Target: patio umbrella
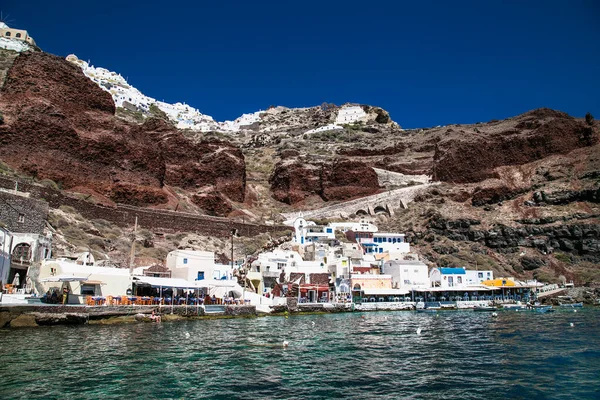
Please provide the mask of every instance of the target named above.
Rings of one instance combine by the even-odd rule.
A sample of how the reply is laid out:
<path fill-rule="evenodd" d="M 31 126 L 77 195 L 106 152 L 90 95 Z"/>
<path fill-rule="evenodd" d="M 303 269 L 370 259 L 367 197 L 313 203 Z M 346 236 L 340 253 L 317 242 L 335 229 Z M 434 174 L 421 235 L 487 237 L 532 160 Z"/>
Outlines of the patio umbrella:
<path fill-rule="evenodd" d="M 16 273 L 14 279 L 12 283 L 14 287 L 18 287 L 20 284 L 20 274 L 18 273 Z"/>

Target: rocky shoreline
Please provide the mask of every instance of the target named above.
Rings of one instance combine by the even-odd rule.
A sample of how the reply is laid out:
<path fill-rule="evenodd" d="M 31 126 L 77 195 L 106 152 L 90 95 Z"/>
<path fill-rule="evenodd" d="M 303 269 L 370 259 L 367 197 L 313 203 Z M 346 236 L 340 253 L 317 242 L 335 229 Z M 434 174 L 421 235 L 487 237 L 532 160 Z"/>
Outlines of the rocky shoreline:
<path fill-rule="evenodd" d="M 153 311 L 162 315 L 164 321 L 195 319 L 228 318 L 237 317 L 254 317 L 260 315 L 255 306 L 224 306 L 222 312 L 205 312 L 204 308 L 189 306 L 86 306 L 51 306 L 16 305 L 0 307 L 0 329 L 5 328 L 38 327 L 44 326 L 93 324 L 104 325 L 139 322 L 141 315 L 150 315 Z"/>
<path fill-rule="evenodd" d="M 270 314 L 261 312 L 254 306 L 224 306 L 220 312 L 206 312 L 203 307 L 185 306 L 78 306 L 24 305 L 0 306 L 0 329 L 13 328 L 26 328 L 63 325 L 111 325 L 115 324 L 149 322 L 152 311 L 161 315 L 163 321 L 173 321 L 199 319 L 229 318 L 269 316 L 286 316 L 290 315 L 353 312 L 390 311 L 402 311 L 407 309 L 399 304 L 328 304 L 298 304 L 292 302 L 286 305 L 274 306 Z M 600 288 L 577 287 L 568 290 L 562 294 L 563 298 L 570 297 L 570 302 L 596 306 L 600 305 Z M 542 304 L 558 305 L 565 300 L 556 296 L 543 299 Z"/>

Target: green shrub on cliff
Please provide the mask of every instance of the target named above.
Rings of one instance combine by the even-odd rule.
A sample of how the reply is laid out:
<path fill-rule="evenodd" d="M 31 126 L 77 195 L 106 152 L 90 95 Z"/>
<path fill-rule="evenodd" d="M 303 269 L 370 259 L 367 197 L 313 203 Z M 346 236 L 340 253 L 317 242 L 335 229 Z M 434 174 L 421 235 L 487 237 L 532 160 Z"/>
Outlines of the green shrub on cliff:
<path fill-rule="evenodd" d="M 560 261 L 565 263 L 570 264 L 572 263 L 572 260 L 570 256 L 566 254 L 562 253 L 554 253 L 554 258 L 555 258 Z"/>
<path fill-rule="evenodd" d="M 587 112 L 585 116 L 585 120 L 588 125 L 591 126 L 594 124 L 594 119 L 593 115 L 589 112 Z"/>
<path fill-rule="evenodd" d="M 166 113 L 159 108 L 155 103 L 149 105 L 149 112 L 154 116 L 161 119 L 168 121 L 169 121 L 169 119 Z"/>

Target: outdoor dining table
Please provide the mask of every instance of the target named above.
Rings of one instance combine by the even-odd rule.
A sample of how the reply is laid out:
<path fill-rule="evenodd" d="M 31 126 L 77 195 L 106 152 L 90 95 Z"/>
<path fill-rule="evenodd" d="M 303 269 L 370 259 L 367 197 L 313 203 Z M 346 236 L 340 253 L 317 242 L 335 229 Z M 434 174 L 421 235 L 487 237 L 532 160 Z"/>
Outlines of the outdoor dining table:
<path fill-rule="evenodd" d="M 129 302 L 134 304 L 137 299 L 137 297 L 131 296 L 129 297 L 127 297 L 127 298 Z"/>
<path fill-rule="evenodd" d="M 102 305 L 103 303 L 106 299 L 104 297 L 98 296 L 94 296 L 96 297 L 92 297 L 92 301 L 93 300 L 95 305 Z"/>
<path fill-rule="evenodd" d="M 142 298 L 141 296 L 142 303 L 145 305 L 150 305 L 150 302 L 151 298 L 147 296 L 143 296 Z"/>

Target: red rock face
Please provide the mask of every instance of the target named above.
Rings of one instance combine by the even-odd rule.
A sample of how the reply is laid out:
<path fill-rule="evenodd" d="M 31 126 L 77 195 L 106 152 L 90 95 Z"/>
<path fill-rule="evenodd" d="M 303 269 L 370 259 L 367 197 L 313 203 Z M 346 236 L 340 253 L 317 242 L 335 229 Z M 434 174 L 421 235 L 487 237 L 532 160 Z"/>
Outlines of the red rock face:
<path fill-rule="evenodd" d="M 522 165 L 555 154 L 566 154 L 578 148 L 594 145 L 599 140 L 592 128 L 566 114 L 552 110 L 542 109 L 527 113 L 513 119 L 511 128 L 500 132 L 484 133 L 462 137 L 453 136 L 438 143 L 434 156 L 433 179 L 439 181 L 462 183 L 477 182 L 496 176 L 494 169 L 501 166 L 512 165 Z"/>
<path fill-rule="evenodd" d="M 88 189 L 115 202 L 144 206 L 165 204 L 169 199 L 163 186 L 178 186 L 193 193 L 201 190 L 219 198 L 226 206 L 218 208 L 212 206 L 209 212 L 217 214 L 231 206 L 228 201 L 243 201 L 245 192 L 245 163 L 241 150 L 225 142 L 208 142 L 194 143 L 165 121 L 151 118 L 142 125 L 133 125 L 114 117 L 115 107 L 111 96 L 86 77 L 80 69 L 61 58 L 40 52 L 20 55 L 15 61 L 0 92 L 0 108 L 4 115 L 4 124 L 0 126 L 0 146 L 3 161 L 13 168 L 41 179 L 52 179 L 63 189 Z"/>
<path fill-rule="evenodd" d="M 300 159 L 295 161 L 285 160 L 277 164 L 269 181 L 274 199 L 289 204 L 295 204 L 312 195 L 319 195 L 324 201 L 345 200 L 365 196 L 377 193 L 380 189 L 375 171 L 362 162 L 347 160 L 336 160 L 329 164 L 313 163 Z"/>
<path fill-rule="evenodd" d="M 333 163 L 328 165 L 324 165 L 322 175 L 322 189 L 321 196 L 325 201 L 338 200 L 347 200 L 353 198 L 366 196 L 377 193 L 380 188 L 377 175 L 373 169 L 362 162 L 358 161 L 344 160 L 338 160 Z"/>

